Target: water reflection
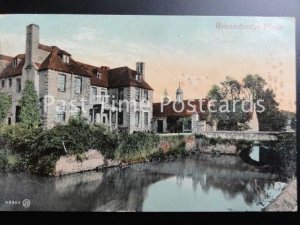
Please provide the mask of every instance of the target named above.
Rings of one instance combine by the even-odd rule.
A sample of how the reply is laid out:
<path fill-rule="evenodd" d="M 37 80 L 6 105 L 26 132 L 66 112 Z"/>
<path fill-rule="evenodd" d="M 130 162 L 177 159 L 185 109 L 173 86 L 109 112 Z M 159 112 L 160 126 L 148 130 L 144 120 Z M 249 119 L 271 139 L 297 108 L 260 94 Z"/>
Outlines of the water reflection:
<path fill-rule="evenodd" d="M 257 162 L 259 162 L 260 147 L 259 145 L 255 145 L 251 148 L 250 153 L 250 155 L 249 155 L 251 159 Z"/>
<path fill-rule="evenodd" d="M 137 165 L 124 169 L 115 168 L 102 171 L 70 175 L 57 178 L 50 178 L 21 174 L 0 174 L 0 210 L 31 210 L 64 211 L 208 211 L 219 211 L 236 210 L 240 211 L 251 210 L 260 210 L 262 207 L 261 203 L 278 194 L 283 185 L 277 175 L 265 172 L 257 167 L 246 164 L 239 157 L 229 156 L 215 156 L 205 154 L 169 162 L 151 163 L 144 165 Z M 18 205 L 5 204 L 5 201 L 14 200 L 22 200 L 26 198 L 30 199 L 32 204 L 28 209 Z"/>

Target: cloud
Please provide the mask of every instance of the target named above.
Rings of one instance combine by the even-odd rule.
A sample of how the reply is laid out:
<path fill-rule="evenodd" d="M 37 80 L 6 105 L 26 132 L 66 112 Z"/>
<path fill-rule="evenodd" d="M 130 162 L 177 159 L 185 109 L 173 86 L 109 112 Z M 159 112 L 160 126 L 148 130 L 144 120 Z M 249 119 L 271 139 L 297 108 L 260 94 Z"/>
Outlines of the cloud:
<path fill-rule="evenodd" d="M 97 35 L 95 29 L 89 28 L 81 28 L 78 33 L 72 36 L 72 39 L 78 41 L 91 41 L 96 39 L 97 37 Z"/>
<path fill-rule="evenodd" d="M 18 49 L 24 49 L 25 47 L 25 41 L 24 39 L 20 39 L 18 35 L 10 33 L 2 33 L 0 37 L 0 50 L 2 54 L 8 54 L 12 56 L 22 53 L 24 52 L 19 52 Z"/>

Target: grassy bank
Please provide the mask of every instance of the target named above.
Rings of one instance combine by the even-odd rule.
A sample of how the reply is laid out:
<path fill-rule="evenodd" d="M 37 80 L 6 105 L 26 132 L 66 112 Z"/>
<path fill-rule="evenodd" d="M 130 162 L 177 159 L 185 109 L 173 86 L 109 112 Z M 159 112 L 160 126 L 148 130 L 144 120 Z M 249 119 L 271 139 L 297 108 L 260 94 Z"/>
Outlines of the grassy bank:
<path fill-rule="evenodd" d="M 124 133 L 120 134 L 110 132 L 101 126 L 89 125 L 84 119 L 70 119 L 67 125 L 59 125 L 49 130 L 43 130 L 39 128 L 33 129 L 29 129 L 21 124 L 13 126 L 0 126 L 0 170 L 5 171 L 23 171 L 34 174 L 47 175 L 52 172 L 59 157 L 68 154 L 74 154 L 78 156 L 78 161 L 83 153 L 90 149 L 96 149 L 101 152 L 106 159 L 118 160 L 124 163 L 134 163 L 147 161 L 169 157 L 175 157 L 183 155 L 185 146 L 183 138 L 173 137 L 163 137 L 150 133 L 136 133 L 130 134 Z M 166 152 L 159 143 L 163 140 L 173 143 L 169 150 Z"/>

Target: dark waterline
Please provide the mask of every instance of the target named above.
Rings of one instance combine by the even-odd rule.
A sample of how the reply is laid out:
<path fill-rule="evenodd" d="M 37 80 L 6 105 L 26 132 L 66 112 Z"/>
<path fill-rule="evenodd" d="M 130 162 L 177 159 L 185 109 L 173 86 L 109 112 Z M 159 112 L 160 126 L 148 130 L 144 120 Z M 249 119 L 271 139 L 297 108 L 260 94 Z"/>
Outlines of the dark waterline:
<path fill-rule="evenodd" d="M 25 174 L 0 173 L 0 210 L 13 210 L 22 211 L 26 210 L 43 211 L 260 211 L 273 198 L 277 196 L 285 185 L 285 181 L 277 175 L 265 172 L 257 166 L 247 164 L 238 157 L 222 155 L 218 156 L 203 154 L 173 161 L 135 165 L 125 169 L 113 168 L 98 172 L 94 171 L 55 178 L 51 177 L 42 177 Z M 22 200 L 29 199 L 32 204 L 27 208 L 22 206 Z M 18 201 L 13 205 L 11 201 Z"/>

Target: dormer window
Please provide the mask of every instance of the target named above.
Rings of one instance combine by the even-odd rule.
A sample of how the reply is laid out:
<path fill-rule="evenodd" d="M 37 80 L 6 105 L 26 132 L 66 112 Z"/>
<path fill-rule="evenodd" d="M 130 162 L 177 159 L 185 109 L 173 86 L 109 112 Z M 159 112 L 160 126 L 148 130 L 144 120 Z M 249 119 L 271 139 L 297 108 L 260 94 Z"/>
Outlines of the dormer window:
<path fill-rule="evenodd" d="M 63 53 L 59 55 L 60 58 L 63 62 L 68 64 L 70 60 L 70 59 L 69 55 L 63 54 Z"/>
<path fill-rule="evenodd" d="M 18 64 L 18 58 L 14 58 L 13 61 L 13 67 L 16 68 Z"/>
<path fill-rule="evenodd" d="M 96 75 L 98 79 L 101 79 L 102 77 L 102 73 L 101 72 L 97 72 L 97 74 Z"/>
<path fill-rule="evenodd" d="M 136 80 L 140 82 L 141 82 L 141 79 L 142 75 L 140 74 L 136 74 Z"/>

